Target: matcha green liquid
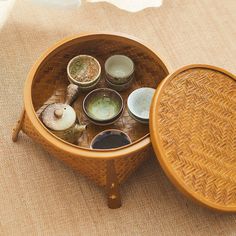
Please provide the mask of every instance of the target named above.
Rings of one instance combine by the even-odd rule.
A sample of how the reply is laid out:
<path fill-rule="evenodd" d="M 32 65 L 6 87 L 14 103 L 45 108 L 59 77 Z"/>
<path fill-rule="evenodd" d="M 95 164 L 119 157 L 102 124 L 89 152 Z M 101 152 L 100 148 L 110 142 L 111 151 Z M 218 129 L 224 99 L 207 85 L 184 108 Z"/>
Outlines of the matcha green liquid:
<path fill-rule="evenodd" d="M 106 120 L 111 118 L 115 116 L 119 111 L 119 102 L 116 101 L 108 97 L 104 96 L 102 97 L 101 97 L 93 99 L 88 106 L 88 111 L 91 115 L 93 117 L 96 119 L 102 120 Z"/>

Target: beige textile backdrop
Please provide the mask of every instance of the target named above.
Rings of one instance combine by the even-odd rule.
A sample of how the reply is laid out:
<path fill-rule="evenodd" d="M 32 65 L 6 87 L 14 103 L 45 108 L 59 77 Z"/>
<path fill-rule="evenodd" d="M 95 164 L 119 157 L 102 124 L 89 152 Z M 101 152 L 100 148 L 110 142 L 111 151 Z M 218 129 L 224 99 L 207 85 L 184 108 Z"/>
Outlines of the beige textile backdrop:
<path fill-rule="evenodd" d="M 137 13 L 129 13 L 106 3 L 84 3 L 81 7 L 74 9 L 59 9 L 40 7 L 28 1 L 18 0 L 14 5 L 4 25 L 0 30 L 0 105 L 1 109 L 0 120 L 0 235 L 177 235 L 236 235 L 236 214 L 225 214 L 214 212 L 197 205 L 186 198 L 175 189 L 164 174 L 154 157 L 140 168 L 122 187 L 123 205 L 120 209 L 114 210 L 108 209 L 103 191 L 78 173 L 65 166 L 51 156 L 22 133 L 17 143 L 12 143 L 10 137 L 12 126 L 18 118 L 22 105 L 23 86 L 28 71 L 36 59 L 41 53 L 55 42 L 66 36 L 86 31 L 95 31 L 122 32 L 134 35 L 150 45 L 160 53 L 172 72 L 180 66 L 192 63 L 206 63 L 225 68 L 231 72 L 236 74 L 236 0 L 164 0 L 164 4 L 159 8 L 154 9 L 150 8 Z"/>

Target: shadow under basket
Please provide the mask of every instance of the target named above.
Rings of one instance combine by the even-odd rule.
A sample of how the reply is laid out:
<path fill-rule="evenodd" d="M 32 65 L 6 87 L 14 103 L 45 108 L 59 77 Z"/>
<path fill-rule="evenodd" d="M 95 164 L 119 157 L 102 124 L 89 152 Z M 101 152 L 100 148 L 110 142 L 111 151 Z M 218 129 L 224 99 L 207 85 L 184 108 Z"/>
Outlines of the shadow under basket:
<path fill-rule="evenodd" d="M 121 93 L 125 105 L 128 96 L 133 90 L 142 87 L 151 87 L 156 89 L 160 82 L 169 74 L 165 65 L 156 53 L 135 39 L 126 36 L 106 34 L 87 34 L 65 39 L 56 44 L 44 53 L 34 65 L 31 70 L 25 83 L 24 96 L 24 108 L 21 116 L 13 132 L 12 140 L 16 142 L 20 129 L 22 131 L 44 147 L 51 154 L 93 181 L 100 186 L 106 187 L 107 191 L 108 206 L 111 208 L 117 208 L 121 206 L 121 199 L 119 191 L 119 187 L 134 170 L 145 160 L 150 157 L 151 147 L 151 142 L 149 134 L 149 126 L 138 123 L 130 117 L 126 106 L 122 116 L 115 124 L 104 127 L 97 126 L 89 122 L 82 110 L 82 102 L 87 93 L 81 93 L 73 105 L 80 123 L 88 125 L 88 128 L 81 137 L 79 141 L 79 146 L 74 145 L 64 141 L 52 134 L 42 123 L 38 117 L 40 113 L 45 106 L 54 102 L 64 102 L 66 88 L 69 83 L 66 72 L 66 68 L 69 61 L 75 56 L 82 54 L 87 54 L 97 58 L 102 67 L 102 77 L 97 87 L 107 87 L 104 75 L 104 64 L 106 59 L 112 55 L 117 54 L 123 54 L 128 56 L 134 61 L 135 67 L 135 78 L 131 87 L 127 90 Z M 112 129 L 112 128 L 121 130 L 127 133 L 133 142 L 129 145 L 116 149 L 102 150 L 93 150 L 89 148 L 90 142 L 96 134 L 106 129 Z"/>

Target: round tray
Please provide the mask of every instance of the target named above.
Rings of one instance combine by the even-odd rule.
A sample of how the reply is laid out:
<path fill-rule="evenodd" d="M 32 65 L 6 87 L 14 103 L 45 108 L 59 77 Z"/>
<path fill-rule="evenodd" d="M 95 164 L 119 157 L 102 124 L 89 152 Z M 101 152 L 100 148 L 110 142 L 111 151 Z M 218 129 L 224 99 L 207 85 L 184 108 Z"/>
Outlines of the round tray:
<path fill-rule="evenodd" d="M 185 194 L 197 202 L 216 210 L 236 212 L 236 76 L 222 69 L 213 66 L 203 65 L 190 65 L 176 71 L 165 79 L 158 88 L 154 97 L 150 117 L 151 135 L 153 146 L 162 167 L 172 182 Z"/>

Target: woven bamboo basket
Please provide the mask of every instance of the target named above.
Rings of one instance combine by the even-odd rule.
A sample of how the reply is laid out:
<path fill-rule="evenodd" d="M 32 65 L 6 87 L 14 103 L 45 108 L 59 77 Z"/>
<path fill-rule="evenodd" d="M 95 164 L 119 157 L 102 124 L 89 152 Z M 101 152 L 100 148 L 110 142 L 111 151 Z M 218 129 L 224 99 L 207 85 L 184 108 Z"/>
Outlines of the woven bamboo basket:
<path fill-rule="evenodd" d="M 148 127 L 137 122 L 129 116 L 126 108 L 122 117 L 114 124 L 106 127 L 102 127 L 91 124 L 82 111 L 82 102 L 86 93 L 81 93 L 73 105 L 75 109 L 80 122 L 88 124 L 88 129 L 82 136 L 79 141 L 79 146 L 71 144 L 60 139 L 51 133 L 41 122 L 38 115 L 44 106 L 53 102 L 64 102 L 66 88 L 69 83 L 67 79 L 66 67 L 71 58 L 80 54 L 88 54 L 96 57 L 102 66 L 103 77 L 97 87 L 106 87 L 104 76 L 104 63 L 107 58 L 114 54 L 124 54 L 130 57 L 135 63 L 135 80 L 130 89 L 121 93 L 125 103 L 128 96 L 133 90 L 139 87 L 151 87 L 156 88 L 161 81 L 168 75 L 168 69 L 157 54 L 137 40 L 123 35 L 99 34 L 86 34 L 65 39 L 56 44 L 44 53 L 32 68 L 25 83 L 24 96 L 24 108 L 21 116 L 13 132 L 13 141 L 16 141 L 20 130 L 44 147 L 51 154 L 76 170 L 93 181 L 100 186 L 106 187 L 107 191 L 108 206 L 111 208 L 116 208 L 121 206 L 121 200 L 119 191 L 119 187 L 134 170 L 146 159 L 150 156 L 151 148 L 151 144 Z M 132 143 L 124 147 L 111 150 L 93 150 L 89 148 L 90 142 L 97 133 L 109 128 L 120 129 L 124 131 L 131 137 Z"/>

